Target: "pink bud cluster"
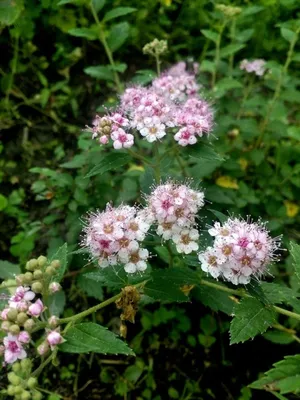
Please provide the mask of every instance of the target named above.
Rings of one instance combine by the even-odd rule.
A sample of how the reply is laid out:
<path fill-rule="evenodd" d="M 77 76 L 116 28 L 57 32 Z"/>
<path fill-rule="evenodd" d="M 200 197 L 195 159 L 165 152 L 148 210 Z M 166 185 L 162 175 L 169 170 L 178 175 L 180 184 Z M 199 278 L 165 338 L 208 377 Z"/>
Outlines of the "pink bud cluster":
<path fill-rule="evenodd" d="M 275 253 L 281 243 L 279 238 L 273 239 L 262 222 L 255 223 L 234 218 L 235 219 L 229 219 L 223 224 L 217 223 L 208 231 L 210 235 L 214 237 L 213 245 L 198 255 L 201 263 L 201 267 L 203 271 L 207 272 L 215 278 L 221 277 L 235 285 L 249 283 L 252 277 L 258 278 L 265 273 L 268 265 L 272 261 L 276 259 Z"/>
<path fill-rule="evenodd" d="M 151 86 L 147 87 L 137 86 L 127 88 L 121 97 L 120 106 L 116 112 L 101 117 L 97 116 L 94 120 L 92 129 L 93 138 L 97 138 L 101 144 L 105 145 L 112 141 L 114 149 L 129 148 L 133 146 L 137 136 L 141 136 L 149 142 L 159 141 L 167 135 L 172 135 L 179 145 L 184 146 L 195 144 L 198 138 L 211 132 L 213 125 L 213 114 L 212 109 L 206 101 L 198 96 L 199 86 L 196 82 L 195 73 L 187 72 L 185 63 L 179 63 L 165 72 L 162 76 L 154 80 Z"/>
<path fill-rule="evenodd" d="M 165 184 L 157 186 L 147 198 L 149 216 L 157 226 L 156 233 L 165 240 L 172 240 L 175 244 L 178 252 L 188 254 L 194 251 L 198 250 L 198 245 L 199 233 L 196 227 L 196 215 L 199 210 L 204 204 L 204 195 L 202 191 L 197 191 L 192 189 L 188 186 L 183 184 L 178 184 L 170 181 Z"/>
<path fill-rule="evenodd" d="M 88 219 L 82 244 L 88 248 L 92 256 L 98 259 L 99 266 L 103 268 L 120 264 L 124 264 L 124 268 L 126 272 L 131 273 L 138 271 L 144 271 L 147 267 L 147 260 L 149 256 L 149 251 L 140 247 L 140 242 L 143 241 L 150 227 L 150 225 L 141 215 L 137 208 L 123 205 L 115 208 L 107 204 L 105 212 L 98 212 L 90 215 Z"/>
<path fill-rule="evenodd" d="M 258 59 L 251 61 L 247 61 L 249 60 L 245 59 L 241 62 L 240 67 L 240 69 L 250 73 L 254 72 L 257 76 L 263 76 L 266 70 L 265 66 L 266 62 L 266 61 L 262 59 Z"/>

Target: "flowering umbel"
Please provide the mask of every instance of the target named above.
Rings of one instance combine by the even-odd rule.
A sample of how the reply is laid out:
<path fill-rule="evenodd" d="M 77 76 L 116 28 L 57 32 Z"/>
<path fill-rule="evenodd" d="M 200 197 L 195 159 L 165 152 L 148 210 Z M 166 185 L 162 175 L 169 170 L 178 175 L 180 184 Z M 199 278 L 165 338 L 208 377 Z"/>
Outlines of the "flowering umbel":
<path fill-rule="evenodd" d="M 249 283 L 252 277 L 258 278 L 262 276 L 267 270 L 268 265 L 274 260 L 276 260 L 276 251 L 279 247 L 280 243 L 280 238 L 272 238 L 269 233 L 264 224 L 260 222 L 256 223 L 235 218 L 231 218 L 221 225 L 218 221 L 208 232 L 214 239 L 213 245 L 204 251 L 199 253 L 199 258 L 202 270 L 207 272 L 215 278 L 220 277 L 236 285 Z"/>
<path fill-rule="evenodd" d="M 240 67 L 241 68 L 239 69 L 244 70 L 249 73 L 254 73 L 258 76 L 263 76 L 266 70 L 265 63 L 266 65 L 266 61 L 262 59 L 258 59 L 251 61 L 247 61 L 249 60 L 245 59 L 241 62 Z"/>

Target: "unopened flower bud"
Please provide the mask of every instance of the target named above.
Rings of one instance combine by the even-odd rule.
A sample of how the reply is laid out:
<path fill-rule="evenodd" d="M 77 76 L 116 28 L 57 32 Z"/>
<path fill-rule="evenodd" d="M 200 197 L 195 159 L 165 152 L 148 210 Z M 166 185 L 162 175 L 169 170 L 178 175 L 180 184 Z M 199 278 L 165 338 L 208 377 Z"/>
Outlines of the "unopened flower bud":
<path fill-rule="evenodd" d="M 45 355 L 49 350 L 49 346 L 47 342 L 44 342 L 37 347 L 37 351 L 39 355 Z"/>
<path fill-rule="evenodd" d="M 121 337 L 126 338 L 127 334 L 127 326 L 125 324 L 121 323 L 120 328 L 120 335 Z"/>
<path fill-rule="evenodd" d="M 26 391 L 24 389 L 21 395 L 21 400 L 31 400 L 31 395 L 29 391 Z"/>
<path fill-rule="evenodd" d="M 230 138 L 234 138 L 238 136 L 239 134 L 239 130 L 235 128 L 236 129 L 233 129 L 228 132 L 228 135 Z"/>
<path fill-rule="evenodd" d="M 20 331 L 20 327 L 18 325 L 14 324 L 9 327 L 9 332 L 13 335 L 18 335 Z"/>
<path fill-rule="evenodd" d="M 24 324 L 24 329 L 29 332 L 31 332 L 35 324 L 35 321 L 32 319 L 28 319 Z"/>
<path fill-rule="evenodd" d="M 34 282 L 31 287 L 32 291 L 36 293 L 41 293 L 43 290 L 43 286 L 41 282 Z"/>
<path fill-rule="evenodd" d="M 104 145 L 108 143 L 109 140 L 107 136 L 104 135 L 99 138 L 99 142 Z"/>
<path fill-rule="evenodd" d="M 19 385 L 21 381 L 20 377 L 19 377 L 13 372 L 9 372 L 7 375 L 8 380 L 11 384 L 15 386 Z"/>
<path fill-rule="evenodd" d="M 30 377 L 27 382 L 27 384 L 28 388 L 32 389 L 36 387 L 37 383 L 37 378 L 33 377 Z"/>
<path fill-rule="evenodd" d="M 25 301 L 21 301 L 20 303 L 19 301 L 18 308 L 19 312 L 27 312 L 28 308 L 28 303 Z"/>
<path fill-rule="evenodd" d="M 26 358 L 22 360 L 21 359 L 20 366 L 21 364 L 21 368 L 23 372 L 27 372 L 27 373 L 31 371 L 32 365 L 32 361 L 30 359 Z"/>
<path fill-rule="evenodd" d="M 10 327 L 12 324 L 11 322 L 7 321 L 3 321 L 1 325 L 1 329 L 5 331 L 8 331 Z"/>
<path fill-rule="evenodd" d="M 34 279 L 39 280 L 41 280 L 43 277 L 43 272 L 40 270 L 35 270 L 33 274 Z"/>
<path fill-rule="evenodd" d="M 32 282 L 33 274 L 30 272 L 26 272 L 24 275 L 23 282 L 27 284 L 30 284 Z"/>
<path fill-rule="evenodd" d="M 61 285 L 57 282 L 52 282 L 51 284 L 50 282 L 49 289 L 50 293 L 54 293 L 60 291 L 61 289 Z"/>
<path fill-rule="evenodd" d="M 61 263 L 60 260 L 53 260 L 50 265 L 54 268 L 56 269 L 60 267 Z"/>
<path fill-rule="evenodd" d="M 8 318 L 8 316 L 7 315 L 10 310 L 9 308 L 6 308 L 2 310 L 1 315 L 1 319 L 3 320 L 7 320 Z"/>
<path fill-rule="evenodd" d="M 15 279 L 16 279 L 16 282 L 19 286 L 23 285 L 24 281 L 24 274 L 20 274 L 18 275 L 17 275 Z"/>
<path fill-rule="evenodd" d="M 12 309 L 14 308 L 10 309 L 9 310 L 7 313 L 7 319 L 13 322 L 15 321 L 18 315 L 18 313 L 17 309 Z"/>
<path fill-rule="evenodd" d="M 39 299 L 28 308 L 28 312 L 31 316 L 38 317 L 43 312 L 44 306 L 41 300 Z"/>
<path fill-rule="evenodd" d="M 47 337 L 47 341 L 49 344 L 52 350 L 57 345 L 63 342 L 63 339 L 60 333 L 54 330 L 49 333 L 48 333 Z"/>
<path fill-rule="evenodd" d="M 30 339 L 30 336 L 28 332 L 26 331 L 21 331 L 18 336 L 18 338 L 19 342 L 24 343 L 29 343 Z"/>
<path fill-rule="evenodd" d="M 56 271 L 54 267 L 52 266 L 50 266 L 46 268 L 45 273 L 47 276 L 51 277 L 56 274 Z"/>
<path fill-rule="evenodd" d="M 36 391 L 32 394 L 32 400 L 42 400 L 42 394 L 40 392 Z"/>
<path fill-rule="evenodd" d="M 38 266 L 42 268 L 43 267 L 45 266 L 47 262 L 47 258 L 44 256 L 39 256 L 37 260 L 38 264 Z"/>
<path fill-rule="evenodd" d="M 15 362 L 12 366 L 12 370 L 16 373 L 19 373 L 21 369 L 21 364 L 19 362 Z"/>
<path fill-rule="evenodd" d="M 7 388 L 7 394 L 10 396 L 14 396 L 15 392 L 15 387 L 11 385 L 10 384 Z"/>
<path fill-rule="evenodd" d="M 48 323 L 51 328 L 53 328 L 57 327 L 58 323 L 58 317 L 54 316 L 52 316 L 48 319 Z"/>
<path fill-rule="evenodd" d="M 20 312 L 17 317 L 17 323 L 21 325 L 22 325 L 27 321 L 28 317 L 26 313 L 24 312 Z"/>
<path fill-rule="evenodd" d="M 23 389 L 22 385 L 18 385 L 16 386 L 15 387 L 15 392 L 14 390 L 15 395 L 21 395 L 24 389 Z M 16 396 L 17 399 L 21 399 L 21 397 L 18 397 Z"/>
<path fill-rule="evenodd" d="M 4 354 L 5 350 L 5 346 L 4 345 L 0 345 L 0 356 Z"/>
<path fill-rule="evenodd" d="M 31 259 L 31 261 L 30 259 L 26 265 L 27 267 L 28 265 L 28 269 L 32 271 L 33 270 L 37 268 L 38 266 L 38 261 L 35 259 Z"/>

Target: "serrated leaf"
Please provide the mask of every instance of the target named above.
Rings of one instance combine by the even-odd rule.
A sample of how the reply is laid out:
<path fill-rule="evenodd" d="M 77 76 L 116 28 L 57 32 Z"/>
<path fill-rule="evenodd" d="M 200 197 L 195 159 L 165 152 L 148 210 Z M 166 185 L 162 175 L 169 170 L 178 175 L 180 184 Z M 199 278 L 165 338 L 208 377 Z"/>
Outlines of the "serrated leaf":
<path fill-rule="evenodd" d="M 92 352 L 104 354 L 117 354 L 134 355 L 134 352 L 129 348 L 127 344 L 118 338 L 115 334 L 103 327 L 94 323 L 89 322 L 76 325 L 70 328 L 64 336 L 65 342 L 59 346 L 59 350 L 63 352 L 76 353 L 87 353 Z"/>
<path fill-rule="evenodd" d="M 234 303 L 229 294 L 214 288 L 208 287 L 204 285 L 201 285 L 195 289 L 192 293 L 194 297 L 206 306 L 210 307 L 213 311 L 219 311 L 223 312 L 228 315 L 232 315 L 232 312 Z"/>
<path fill-rule="evenodd" d="M 261 287 L 266 297 L 270 303 L 275 304 L 285 303 L 289 304 L 290 302 L 296 300 L 299 296 L 300 298 L 300 293 L 298 293 L 294 290 L 282 284 L 271 283 L 265 282 L 261 282 Z"/>
<path fill-rule="evenodd" d="M 274 364 L 274 368 L 266 372 L 264 377 L 252 383 L 249 387 L 255 389 L 260 389 L 273 391 L 277 391 L 281 394 L 293 393 L 296 394 L 300 393 L 300 355 L 296 355 L 292 356 L 287 356 L 282 360 Z"/>
<path fill-rule="evenodd" d="M 231 44 L 222 48 L 220 52 L 220 57 L 226 57 L 235 53 L 239 51 L 245 47 L 245 45 L 241 44 Z"/>
<path fill-rule="evenodd" d="M 112 52 L 113 52 L 120 48 L 126 40 L 128 38 L 129 34 L 130 27 L 128 23 L 127 22 L 123 22 L 112 26 L 109 33 L 107 40 L 108 45 Z"/>
<path fill-rule="evenodd" d="M 91 66 L 84 69 L 84 72 L 88 75 L 95 78 L 111 81 L 113 81 L 114 77 L 113 73 L 110 68 L 109 66 L 104 66 L 100 65 L 98 66 Z"/>
<path fill-rule="evenodd" d="M 79 275 L 79 276 L 77 280 L 78 287 L 84 291 L 87 295 L 88 296 L 93 297 L 101 301 L 103 300 L 103 291 L 101 283 L 98 282 L 89 278 L 86 273 Z"/>
<path fill-rule="evenodd" d="M 273 309 L 266 306 L 256 299 L 252 298 L 243 298 L 239 304 L 234 307 L 234 317 L 231 323 L 230 330 L 230 344 L 238 343 L 243 342 L 255 336 L 260 333 L 264 333 L 270 325 L 274 324 L 275 318 L 275 313 Z"/>
<path fill-rule="evenodd" d="M 292 242 L 290 244 L 290 253 L 293 259 L 293 264 L 295 272 L 295 273 L 300 283 L 300 245 Z"/>
<path fill-rule="evenodd" d="M 57 259 L 60 261 L 60 266 L 57 270 L 57 272 L 52 279 L 52 281 L 59 282 L 60 282 L 66 272 L 68 260 L 67 259 L 68 251 L 68 247 L 67 243 L 64 243 L 52 256 L 50 259 L 50 262 Z"/>
<path fill-rule="evenodd" d="M 271 302 L 270 301 L 267 297 L 263 290 L 261 283 L 261 282 L 258 281 L 253 279 L 251 281 L 246 287 L 247 292 L 253 297 L 260 301 L 262 303 L 266 305 L 270 305 Z"/>
<path fill-rule="evenodd" d="M 216 216 L 221 223 L 223 223 L 227 221 L 228 217 L 229 216 L 227 216 L 221 212 L 216 210 L 211 209 L 207 209 L 211 212 Z"/>
<path fill-rule="evenodd" d="M 92 168 L 92 170 L 84 177 L 87 178 L 97 175 L 101 175 L 106 172 L 117 169 L 122 166 L 127 164 L 130 160 L 131 158 L 128 154 L 124 153 L 114 153 L 116 152 L 112 153 L 104 154 L 100 162 Z"/>
<path fill-rule="evenodd" d="M 210 30 L 201 30 L 201 32 L 204 36 L 210 40 L 211 40 L 216 43 L 218 41 L 219 35 L 218 33 Z"/>
<path fill-rule="evenodd" d="M 201 160 L 205 159 L 206 160 L 212 160 L 224 161 L 224 157 L 223 157 L 219 154 L 215 152 L 214 148 L 210 145 L 206 145 L 202 143 L 195 144 L 192 148 L 188 149 L 188 153 L 189 157 L 194 158 L 196 158 Z"/>
<path fill-rule="evenodd" d="M 21 273 L 21 271 L 19 265 L 14 264 L 4 260 L 0 260 L 0 278 L 5 280 L 6 279 L 14 279 L 16 274 L 17 275 Z"/>
<path fill-rule="evenodd" d="M 97 39 L 97 35 L 95 31 L 93 29 L 89 28 L 74 28 L 70 30 L 69 29 L 68 34 L 69 34 L 76 37 L 81 37 L 85 38 L 89 40 L 95 40 Z"/>
<path fill-rule="evenodd" d="M 99 270 L 95 272 L 90 272 L 85 274 L 86 279 L 89 279 L 99 283 L 103 286 L 111 287 L 112 288 L 119 289 L 125 286 L 128 282 L 126 273 L 123 266 L 112 266 L 114 267 L 103 268 L 99 268 Z"/>
<path fill-rule="evenodd" d="M 296 33 L 289 29 L 285 28 L 282 27 L 280 30 L 281 36 L 290 43 L 296 39 L 297 35 Z"/>
<path fill-rule="evenodd" d="M 172 301 L 183 302 L 188 300 L 188 297 L 182 292 L 181 287 L 187 284 L 199 284 L 199 278 L 197 273 L 188 268 L 171 268 L 173 269 L 162 270 L 153 270 L 151 273 L 151 279 L 146 284 L 144 288 L 144 292 L 147 296 L 151 297 L 156 300 L 165 301 Z"/>
<path fill-rule="evenodd" d="M 106 13 L 103 19 L 103 21 L 108 21 L 114 19 L 118 17 L 123 16 L 136 11 L 137 10 L 136 8 L 128 7 L 118 7 Z"/>

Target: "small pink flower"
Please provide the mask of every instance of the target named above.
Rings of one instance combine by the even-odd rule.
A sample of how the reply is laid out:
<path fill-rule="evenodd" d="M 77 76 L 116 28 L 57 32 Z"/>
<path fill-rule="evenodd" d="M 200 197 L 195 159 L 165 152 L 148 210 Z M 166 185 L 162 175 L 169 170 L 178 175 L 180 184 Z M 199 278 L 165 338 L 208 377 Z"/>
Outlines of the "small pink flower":
<path fill-rule="evenodd" d="M 28 332 L 27 331 L 23 331 L 19 333 L 18 338 L 19 342 L 24 343 L 29 343 L 29 342 L 31 338 Z"/>
<path fill-rule="evenodd" d="M 3 320 L 7 320 L 7 313 L 8 313 L 10 309 L 8 308 L 6 308 L 2 310 L 1 315 L 1 319 Z"/>
<path fill-rule="evenodd" d="M 4 347 L 5 347 L 4 358 L 6 363 L 11 364 L 18 360 L 18 359 L 22 359 L 26 358 L 27 355 L 17 337 L 10 334 L 3 339 Z"/>
<path fill-rule="evenodd" d="M 9 305 L 11 308 L 15 308 L 19 309 L 21 307 L 25 308 L 24 307 L 24 302 L 28 302 L 33 300 L 35 296 L 35 293 L 31 291 L 29 287 L 18 286 L 15 293 L 9 300 Z"/>
<path fill-rule="evenodd" d="M 44 306 L 41 300 L 39 298 L 36 302 L 29 306 L 31 307 L 28 308 L 28 312 L 31 316 L 38 317 L 43 312 Z"/>
<path fill-rule="evenodd" d="M 50 282 L 49 289 L 50 293 L 55 293 L 61 290 L 61 285 L 57 282 L 52 282 L 51 284 Z"/>
<path fill-rule="evenodd" d="M 99 138 L 99 142 L 104 145 L 105 145 L 107 144 L 109 140 L 107 136 L 104 135 Z"/>
<path fill-rule="evenodd" d="M 58 325 L 58 317 L 54 316 L 51 316 L 48 320 L 49 327 L 50 325 L 53 329 L 54 328 Z"/>
<path fill-rule="evenodd" d="M 47 341 L 51 348 L 51 350 L 53 350 L 55 346 L 63 342 L 64 340 L 60 333 L 58 331 L 54 330 L 54 331 L 49 332 L 47 336 Z"/>
<path fill-rule="evenodd" d="M 118 129 L 112 132 L 111 137 L 114 143 L 113 142 L 113 147 L 118 150 L 118 149 L 125 148 L 129 148 L 133 146 L 134 142 L 134 138 L 132 134 L 127 134 L 122 128 L 118 128 Z"/>

